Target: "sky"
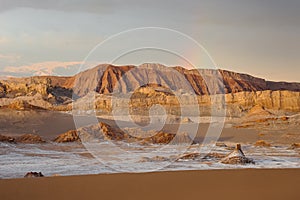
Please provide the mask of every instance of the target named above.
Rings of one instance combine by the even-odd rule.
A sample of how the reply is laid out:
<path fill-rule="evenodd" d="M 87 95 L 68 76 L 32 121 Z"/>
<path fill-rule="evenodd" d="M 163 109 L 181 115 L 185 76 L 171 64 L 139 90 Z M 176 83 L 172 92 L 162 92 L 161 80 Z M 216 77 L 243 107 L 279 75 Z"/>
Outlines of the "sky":
<path fill-rule="evenodd" d="M 0 0 L 0 76 L 61 75 L 72 75 L 80 70 L 80 66 L 90 53 L 92 49 L 112 36 L 127 30 L 144 27 L 160 27 L 174 30 L 189 36 L 199 43 L 209 54 L 218 68 L 245 73 L 271 80 L 280 81 L 300 82 L 300 38 L 300 0 L 294 0 L 188 0 L 166 0 L 162 1 L 152 0 L 58 0 Z M 88 66 L 92 67 L 100 62 L 109 62 L 109 58 L 115 58 L 119 56 L 117 49 L 126 46 L 131 45 L 131 41 L 137 41 L 158 38 L 157 44 L 166 43 L 166 45 L 180 47 L 185 45 L 184 41 L 173 37 L 162 39 L 156 33 L 151 35 L 144 32 L 135 35 L 130 33 L 125 39 L 121 37 L 114 40 L 113 44 L 97 53 L 97 60 L 89 60 Z M 185 65 L 179 60 L 167 53 L 160 51 L 151 52 L 147 49 L 141 52 L 136 52 L 122 58 L 115 64 L 140 64 L 144 62 L 157 62 L 168 65 Z M 189 53 L 201 60 L 203 55 L 197 55 L 197 51 L 191 48 Z"/>

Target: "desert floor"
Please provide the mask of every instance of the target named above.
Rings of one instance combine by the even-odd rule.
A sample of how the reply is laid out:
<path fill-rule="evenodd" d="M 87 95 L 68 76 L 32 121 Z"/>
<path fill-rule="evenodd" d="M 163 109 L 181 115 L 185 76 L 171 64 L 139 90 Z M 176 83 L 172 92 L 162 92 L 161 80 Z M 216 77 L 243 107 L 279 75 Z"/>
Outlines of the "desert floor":
<path fill-rule="evenodd" d="M 270 199 L 274 200 L 279 199 L 284 199 L 295 200 L 300 198 L 299 182 L 300 182 L 300 169 L 244 169 L 242 170 L 224 170 L 165 172 L 138 174 L 109 174 L 80 176 L 16 179 L 0 180 L 0 189 L 1 199 L 5 200 L 12 199 L 45 199 L 74 199 L 141 199 L 216 199 L 240 199 L 244 200 L 251 199 Z"/>
<path fill-rule="evenodd" d="M 76 129 L 72 115 L 55 112 L 21 111 L 23 112 L 8 110 L 0 110 L 0 133 L 6 135 L 18 135 L 31 133 L 40 135 L 43 138 L 50 141 L 60 134 L 68 131 Z M 270 143 L 290 145 L 292 143 L 300 142 L 298 131 L 294 126 L 276 127 L 273 128 L 269 126 L 264 128 L 259 129 L 255 127 L 251 128 L 235 128 L 226 124 L 225 124 L 220 137 L 219 141 L 238 143 L 254 143 L 258 140 L 264 140 Z M 183 124 L 182 127 L 188 131 L 195 126 L 199 126 L 195 140 L 200 143 L 207 131 L 209 124 L 205 123 L 198 124 L 194 124 Z M 174 124 L 170 125 L 166 124 L 163 130 L 167 132 L 176 133 L 178 127 Z M 107 119 L 103 119 L 99 118 L 98 120 L 106 123 L 112 126 L 116 126 L 115 121 Z M 85 116 L 80 122 L 79 126 L 88 125 L 89 121 Z"/>

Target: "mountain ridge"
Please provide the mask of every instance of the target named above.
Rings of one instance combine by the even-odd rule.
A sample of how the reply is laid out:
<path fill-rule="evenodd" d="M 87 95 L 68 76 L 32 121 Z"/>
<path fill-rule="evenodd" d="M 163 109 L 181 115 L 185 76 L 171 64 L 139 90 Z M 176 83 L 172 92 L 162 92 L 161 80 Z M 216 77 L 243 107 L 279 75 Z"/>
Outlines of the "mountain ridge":
<path fill-rule="evenodd" d="M 220 69 L 216 70 L 212 69 L 187 69 L 180 66 L 169 67 L 159 64 L 146 63 L 139 66 L 128 65 L 124 66 L 116 66 L 107 64 L 98 66 L 75 75 L 75 79 L 79 80 L 78 87 L 83 87 L 91 89 L 90 86 L 95 87 L 96 91 L 101 94 L 105 94 L 112 93 L 116 86 L 116 83 L 119 82 L 121 92 L 129 92 L 136 88 L 145 81 L 141 80 L 142 78 L 157 84 L 162 84 L 174 90 L 182 89 L 183 85 L 179 84 L 177 81 L 185 82 L 187 79 L 187 84 L 191 85 L 194 91 L 198 95 L 203 95 L 210 94 L 207 88 L 209 80 L 215 76 L 213 82 L 218 83 L 220 87 L 224 86 L 224 91 L 220 88 L 215 88 L 213 93 L 234 93 L 244 91 L 282 90 L 296 91 L 300 91 L 300 83 L 295 83 L 270 81 L 252 76 L 248 74 L 243 74 Z M 80 80 L 82 76 L 91 77 L 95 71 L 102 75 L 99 77 L 93 77 L 96 82 L 85 87 Z M 85 95 L 81 88 L 78 92 L 79 96 Z M 122 81 L 125 77 L 128 81 Z M 181 75 L 185 77 L 178 77 Z M 75 83 L 75 88 L 77 87 Z"/>
<path fill-rule="evenodd" d="M 42 98 L 54 104 L 62 104 L 70 101 L 73 97 L 77 98 L 82 97 L 91 92 L 96 92 L 100 94 L 110 94 L 114 92 L 125 93 L 133 92 L 140 87 L 150 84 L 161 85 L 175 91 L 180 91 L 184 93 L 193 93 L 197 95 L 226 94 L 244 92 L 252 92 L 269 90 L 274 91 L 282 91 L 284 90 L 296 92 L 300 92 L 300 83 L 278 82 L 270 81 L 252 76 L 248 74 L 243 74 L 226 70 L 202 69 L 187 69 L 180 66 L 168 67 L 160 64 L 146 63 L 139 66 L 130 65 L 118 66 L 107 64 L 101 64 L 93 68 L 81 72 L 73 76 L 64 77 L 58 76 L 36 76 L 24 78 L 13 78 L 6 80 L 0 80 L 0 98 L 14 98 L 22 96 L 33 96 L 38 93 L 41 94 Z"/>

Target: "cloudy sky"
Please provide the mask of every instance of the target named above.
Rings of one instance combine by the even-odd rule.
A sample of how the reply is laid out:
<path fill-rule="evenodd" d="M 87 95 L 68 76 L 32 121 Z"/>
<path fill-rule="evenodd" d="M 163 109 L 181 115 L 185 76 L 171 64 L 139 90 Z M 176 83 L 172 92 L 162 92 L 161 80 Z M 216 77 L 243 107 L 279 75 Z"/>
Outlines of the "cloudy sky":
<path fill-rule="evenodd" d="M 65 75 L 75 73 L 81 63 L 96 45 L 113 35 L 129 29 L 141 27 L 162 27 L 176 30 L 190 36 L 200 43 L 208 51 L 219 68 L 242 72 L 272 80 L 299 81 L 300 65 L 300 0 L 211 0 L 207 1 L 199 0 L 169 0 L 159 1 L 153 0 L 149 1 L 137 0 L 57 0 L 0 0 L 0 76 L 7 75 L 17 75 L 26 76 L 34 74 L 42 75 L 47 74 Z M 125 59 L 123 64 L 140 64 L 144 57 L 139 55 L 139 59 L 130 63 Z M 145 62 L 162 62 L 153 54 L 150 60 L 145 58 Z M 115 55 L 114 48 L 108 48 L 106 54 Z M 174 61 L 165 59 L 162 64 L 174 64 Z M 172 44 L 176 44 L 176 40 L 169 39 Z M 126 45 L 122 41 L 118 45 Z"/>

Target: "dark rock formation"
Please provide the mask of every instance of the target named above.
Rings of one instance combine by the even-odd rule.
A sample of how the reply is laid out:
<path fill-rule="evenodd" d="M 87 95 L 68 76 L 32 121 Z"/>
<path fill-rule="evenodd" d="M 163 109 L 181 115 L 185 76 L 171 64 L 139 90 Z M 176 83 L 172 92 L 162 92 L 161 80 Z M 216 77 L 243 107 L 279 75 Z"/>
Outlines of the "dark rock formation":
<path fill-rule="evenodd" d="M 26 178 L 31 178 L 44 177 L 44 175 L 40 172 L 29 172 L 23 177 Z"/>

